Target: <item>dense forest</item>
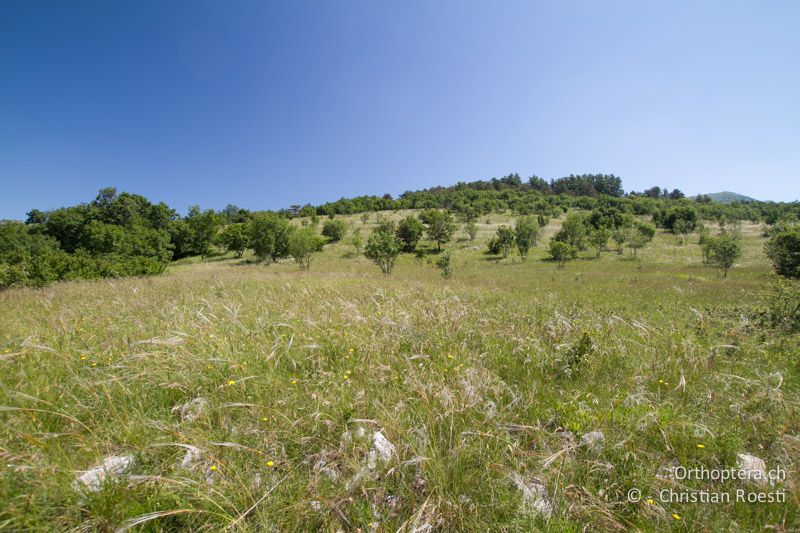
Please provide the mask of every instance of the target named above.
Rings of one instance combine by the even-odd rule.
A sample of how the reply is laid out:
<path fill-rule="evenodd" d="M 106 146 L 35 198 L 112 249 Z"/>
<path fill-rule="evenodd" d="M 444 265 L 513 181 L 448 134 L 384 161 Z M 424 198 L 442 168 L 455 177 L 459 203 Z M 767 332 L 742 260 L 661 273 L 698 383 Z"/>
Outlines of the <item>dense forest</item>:
<path fill-rule="evenodd" d="M 524 181 L 516 173 L 504 177 L 407 192 L 394 199 L 391 195 L 345 198 L 320 205 L 293 206 L 277 211 L 249 211 L 230 205 L 221 211 L 191 207 L 185 217 L 164 203 L 155 204 L 142 196 L 103 188 L 92 202 L 46 211 L 31 209 L 25 222 L 7 221 L 0 223 L 0 288 L 15 286 L 41 286 L 60 280 L 158 274 L 173 260 L 191 256 L 206 257 L 218 248 L 241 255 L 249 249 L 263 262 L 292 256 L 301 264 L 326 241 L 340 240 L 345 228 L 333 221 L 337 215 L 405 209 L 425 210 L 423 215 L 398 227 L 378 227 L 374 241 L 384 235 L 384 247 L 410 252 L 424 231 L 439 247 L 452 236 L 453 216 L 468 226 L 479 216 L 494 212 L 510 211 L 524 218 L 516 234 L 500 235 L 490 246 L 490 251 L 506 253 L 516 240 L 530 241 L 533 224 L 540 228 L 548 219 L 575 209 L 585 213 L 578 218 L 568 218 L 551 252 L 553 259 L 573 258 L 577 251 L 614 239 L 619 245 L 646 241 L 654 232 L 644 220 L 680 235 L 694 231 L 705 221 L 732 223 L 745 220 L 765 224 L 765 230 L 772 238 L 767 252 L 781 275 L 798 277 L 800 203 L 751 202 L 719 203 L 704 195 L 689 200 L 682 192 L 656 186 L 641 192 L 624 192 L 619 176 L 598 174 L 572 175 L 547 182 L 535 175 Z M 297 229 L 289 219 L 306 216 L 313 222 L 310 228 Z M 317 220 L 324 216 L 330 219 L 322 228 L 321 237 L 316 234 Z"/>

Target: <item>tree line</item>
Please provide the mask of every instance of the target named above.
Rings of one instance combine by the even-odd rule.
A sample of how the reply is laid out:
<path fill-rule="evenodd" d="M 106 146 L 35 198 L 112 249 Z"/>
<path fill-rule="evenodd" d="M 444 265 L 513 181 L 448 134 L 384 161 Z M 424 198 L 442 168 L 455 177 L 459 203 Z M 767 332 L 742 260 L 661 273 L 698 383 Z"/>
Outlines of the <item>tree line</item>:
<path fill-rule="evenodd" d="M 249 249 L 259 261 L 276 261 L 289 256 L 306 269 L 325 242 L 341 241 L 347 229 L 343 221 L 335 219 L 336 215 L 390 210 L 421 209 L 421 215 L 408 217 L 399 223 L 381 222 L 365 244 L 359 230 L 352 236 L 353 245 L 386 272 L 391 272 L 399 252 L 414 252 L 423 234 L 439 249 L 453 237 L 459 219 L 470 239 L 475 240 L 477 217 L 493 212 L 511 211 L 520 216 L 514 227 L 501 227 L 487 245 L 489 253 L 505 257 L 514 248 L 524 260 L 550 218 L 570 212 L 548 248 L 550 256 L 561 265 L 590 247 L 599 256 L 613 240 L 618 254 L 627 247 L 633 256 L 652 239 L 656 225 L 686 241 L 705 219 L 732 226 L 743 220 L 765 223 L 770 238 L 766 250 L 778 273 L 790 277 L 800 277 L 799 235 L 800 205 L 793 203 L 756 202 L 725 204 L 687 199 L 677 192 L 655 187 L 642 193 L 623 193 L 620 179 L 612 175 L 570 176 L 549 182 L 533 176 L 524 182 L 516 173 L 502 178 L 404 193 L 399 198 L 363 196 L 315 206 L 297 206 L 274 212 L 254 212 L 231 205 L 220 211 L 192 206 L 184 217 L 164 203 L 153 203 L 140 195 L 103 188 L 92 202 L 47 211 L 31 210 L 24 223 L 10 221 L 0 222 L 0 288 L 18 285 L 41 286 L 60 280 L 158 274 L 171 260 L 194 256 L 204 259 L 220 247 L 241 257 Z M 737 256 L 725 235 L 701 235 L 704 260 L 710 263 Z M 290 219 L 301 216 L 310 226 L 298 228 Z M 329 217 L 317 234 L 322 216 Z M 649 216 L 651 223 L 640 222 Z"/>

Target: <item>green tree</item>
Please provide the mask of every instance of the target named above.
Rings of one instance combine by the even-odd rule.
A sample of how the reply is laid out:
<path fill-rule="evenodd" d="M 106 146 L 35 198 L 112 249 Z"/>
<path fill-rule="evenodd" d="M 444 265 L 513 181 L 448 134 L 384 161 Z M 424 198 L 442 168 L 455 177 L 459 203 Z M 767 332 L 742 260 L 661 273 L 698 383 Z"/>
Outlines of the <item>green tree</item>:
<path fill-rule="evenodd" d="M 361 235 L 361 227 L 356 227 L 353 232 L 350 239 L 351 243 L 355 250 L 355 253 L 360 255 L 364 244 L 363 239 Z"/>
<path fill-rule="evenodd" d="M 510 227 L 502 224 L 496 231 L 497 247 L 503 256 L 503 257 L 507 257 L 515 242 L 515 231 Z"/>
<path fill-rule="evenodd" d="M 711 246 L 709 258 L 712 263 L 722 269 L 724 274 L 723 277 L 727 278 L 728 271 L 741 256 L 742 251 L 740 241 L 729 235 L 723 235 L 714 239 Z"/>
<path fill-rule="evenodd" d="M 558 262 L 560 268 L 562 268 L 567 260 L 574 259 L 577 255 L 578 250 L 569 243 L 552 239 L 549 246 L 549 253 L 552 258 Z"/>
<path fill-rule="evenodd" d="M 577 250 L 582 250 L 585 248 L 586 236 L 586 226 L 583 216 L 577 213 L 570 213 L 565 219 L 560 229 L 553 238 L 557 241 L 565 242 Z"/>
<path fill-rule="evenodd" d="M 600 258 L 601 253 L 606 247 L 609 239 L 612 233 L 607 227 L 591 228 L 587 236 L 587 240 L 591 247 L 595 249 L 596 254 L 596 258 Z"/>
<path fill-rule="evenodd" d="M 336 242 L 341 240 L 345 236 L 347 227 L 344 221 L 340 220 L 328 220 L 323 224 L 322 235 L 328 238 L 332 242 Z"/>
<path fill-rule="evenodd" d="M 402 248 L 402 242 L 397 237 L 394 230 L 394 225 L 390 223 L 384 223 L 373 231 L 368 240 L 365 250 L 365 256 L 377 265 L 384 274 L 391 274 L 398 256 Z"/>
<path fill-rule="evenodd" d="M 441 251 L 442 244 L 449 242 L 452 238 L 457 226 L 453 221 L 450 213 L 446 211 L 434 210 L 429 210 L 424 212 L 420 218 L 427 226 L 426 232 L 429 239 L 436 242 L 438 251 Z"/>
<path fill-rule="evenodd" d="M 470 241 L 474 241 L 476 239 L 478 232 L 478 228 L 476 224 L 472 219 L 465 224 L 464 228 L 468 236 Z"/>
<path fill-rule="evenodd" d="M 250 244 L 253 249 L 256 256 L 261 262 L 270 259 L 274 261 L 279 258 L 288 256 L 288 240 L 293 230 L 293 226 L 286 219 L 282 218 L 275 214 L 270 213 L 255 216 L 253 220 L 251 220 L 249 230 Z"/>
<path fill-rule="evenodd" d="M 237 257 L 242 257 L 245 251 L 250 245 L 247 225 L 243 223 L 231 223 L 223 229 L 217 238 L 217 242 L 229 252 L 234 252 Z"/>
<path fill-rule="evenodd" d="M 190 244 L 191 251 L 196 255 L 200 255 L 202 261 L 209 255 L 211 248 L 220 224 L 220 220 L 214 211 L 210 209 L 203 211 L 197 205 L 190 207 L 186 218 L 186 222 L 189 228 Z"/>
<path fill-rule="evenodd" d="M 531 247 L 536 246 L 540 233 L 540 227 L 536 220 L 530 216 L 524 216 L 517 219 L 514 234 L 515 242 L 521 258 L 525 260 Z"/>
<path fill-rule="evenodd" d="M 767 256 L 771 261 L 776 272 L 782 276 L 790 278 L 800 278 L 800 226 L 790 226 L 774 233 L 765 245 L 765 251 Z"/>
<path fill-rule="evenodd" d="M 408 252 L 413 252 L 422 236 L 425 228 L 421 221 L 416 217 L 411 214 L 400 221 L 397 228 L 396 235 L 402 243 L 403 251 Z"/>
<path fill-rule="evenodd" d="M 321 250 L 324 241 L 318 236 L 313 228 L 309 227 L 293 231 L 288 238 L 288 254 L 300 265 L 301 269 L 310 269 L 313 254 Z"/>

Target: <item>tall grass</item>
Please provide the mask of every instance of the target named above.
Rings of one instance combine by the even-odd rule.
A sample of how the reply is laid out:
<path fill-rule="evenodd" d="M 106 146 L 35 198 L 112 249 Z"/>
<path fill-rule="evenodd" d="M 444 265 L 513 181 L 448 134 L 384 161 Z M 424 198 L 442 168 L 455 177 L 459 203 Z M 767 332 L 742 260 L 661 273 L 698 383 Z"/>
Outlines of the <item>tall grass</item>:
<path fill-rule="evenodd" d="M 291 264 L 255 265 L 233 259 L 176 265 L 161 277 L 62 283 L 40 290 L 20 289 L 0 292 L 0 457 L 0 529 L 73 530 L 153 529 L 158 530 L 397 530 L 552 530 L 616 529 L 789 530 L 798 528 L 798 337 L 769 332 L 752 318 L 769 276 L 757 227 L 744 227 L 745 256 L 727 279 L 702 264 L 698 245 L 679 245 L 674 236 L 659 234 L 637 262 L 613 252 L 572 262 L 562 270 L 546 260 L 542 244 L 525 261 L 486 261 L 480 249 L 504 216 L 492 215 L 492 226 L 482 224 L 478 242 L 451 242 L 454 277 L 444 281 L 432 261 L 404 256 L 390 277 L 363 258 L 350 256 L 347 241 L 326 248 L 306 273 Z M 751 453 L 787 470 L 787 502 L 780 504 L 629 504 L 625 495 L 634 486 L 647 494 L 682 483 L 656 475 L 672 465 L 734 466 L 738 452 Z M 75 478 L 110 454 L 135 456 L 134 467 L 93 494 L 75 486 Z M 554 510 L 550 519 L 525 509 L 517 480 L 535 477 L 544 484 Z M 374 435 L 379 430 L 396 448 L 387 463 L 375 460 Z M 603 431 L 605 443 L 595 450 L 580 444 L 582 434 Z M 179 407 L 199 397 L 195 416 L 182 416 Z M 732 491 L 738 484 L 712 486 Z"/>

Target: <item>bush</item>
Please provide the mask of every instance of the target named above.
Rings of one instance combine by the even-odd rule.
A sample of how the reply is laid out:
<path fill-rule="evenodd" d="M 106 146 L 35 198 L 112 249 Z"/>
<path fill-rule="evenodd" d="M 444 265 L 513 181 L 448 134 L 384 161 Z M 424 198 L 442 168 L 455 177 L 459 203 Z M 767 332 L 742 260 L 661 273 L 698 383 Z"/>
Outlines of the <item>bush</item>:
<path fill-rule="evenodd" d="M 422 236 L 425 228 L 421 221 L 417 217 L 410 215 L 400 221 L 397 228 L 396 235 L 401 242 L 403 251 L 408 252 L 413 252 Z"/>
<path fill-rule="evenodd" d="M 397 258 L 402 248 L 402 244 L 395 234 L 394 225 L 390 223 L 382 223 L 369 237 L 365 250 L 365 256 L 377 265 L 384 274 L 390 274 L 394 267 Z"/>
<path fill-rule="evenodd" d="M 550 242 L 549 253 L 552 258 L 558 262 L 560 268 L 563 268 L 566 261 L 577 257 L 578 250 L 573 246 L 565 242 L 552 239 Z"/>
<path fill-rule="evenodd" d="M 249 228 L 249 234 L 250 242 L 255 254 L 259 260 L 264 261 L 271 258 L 273 261 L 277 259 L 288 255 L 288 247 L 289 237 L 294 228 L 287 220 L 273 214 L 256 216 L 250 223 Z"/>
<path fill-rule="evenodd" d="M 708 257 L 711 263 L 723 269 L 724 274 L 723 278 L 727 278 L 728 271 L 740 257 L 742 252 L 741 247 L 741 243 L 736 239 L 729 235 L 723 235 L 713 239 L 712 238 Z"/>
<path fill-rule="evenodd" d="M 514 233 L 514 238 L 521 258 L 524 260 L 527 256 L 529 249 L 537 244 L 540 232 L 540 226 L 533 217 L 526 216 L 518 218 Z"/>
<path fill-rule="evenodd" d="M 322 235 L 328 238 L 332 242 L 338 242 L 345 236 L 347 227 L 344 221 L 340 220 L 328 220 L 323 224 Z"/>
<path fill-rule="evenodd" d="M 791 278 L 800 278 L 800 226 L 794 226 L 785 229 L 774 234 L 765 245 L 765 250 L 766 254 L 772 263 L 775 270 L 780 275 Z"/>
<path fill-rule="evenodd" d="M 441 270 L 441 274 L 443 278 L 448 279 L 452 276 L 452 270 L 451 257 L 449 252 L 445 252 L 437 261 L 436 266 Z"/>
<path fill-rule="evenodd" d="M 249 247 L 250 243 L 247 227 L 244 223 L 232 223 L 225 227 L 223 231 L 217 236 L 217 243 L 224 247 L 229 252 L 234 252 L 237 257 L 242 257 L 245 250 Z"/>
<path fill-rule="evenodd" d="M 300 266 L 303 269 L 310 269 L 311 260 L 314 252 L 321 250 L 323 243 L 322 239 L 317 235 L 313 228 L 308 227 L 298 230 L 292 232 L 288 239 L 288 252 Z"/>

